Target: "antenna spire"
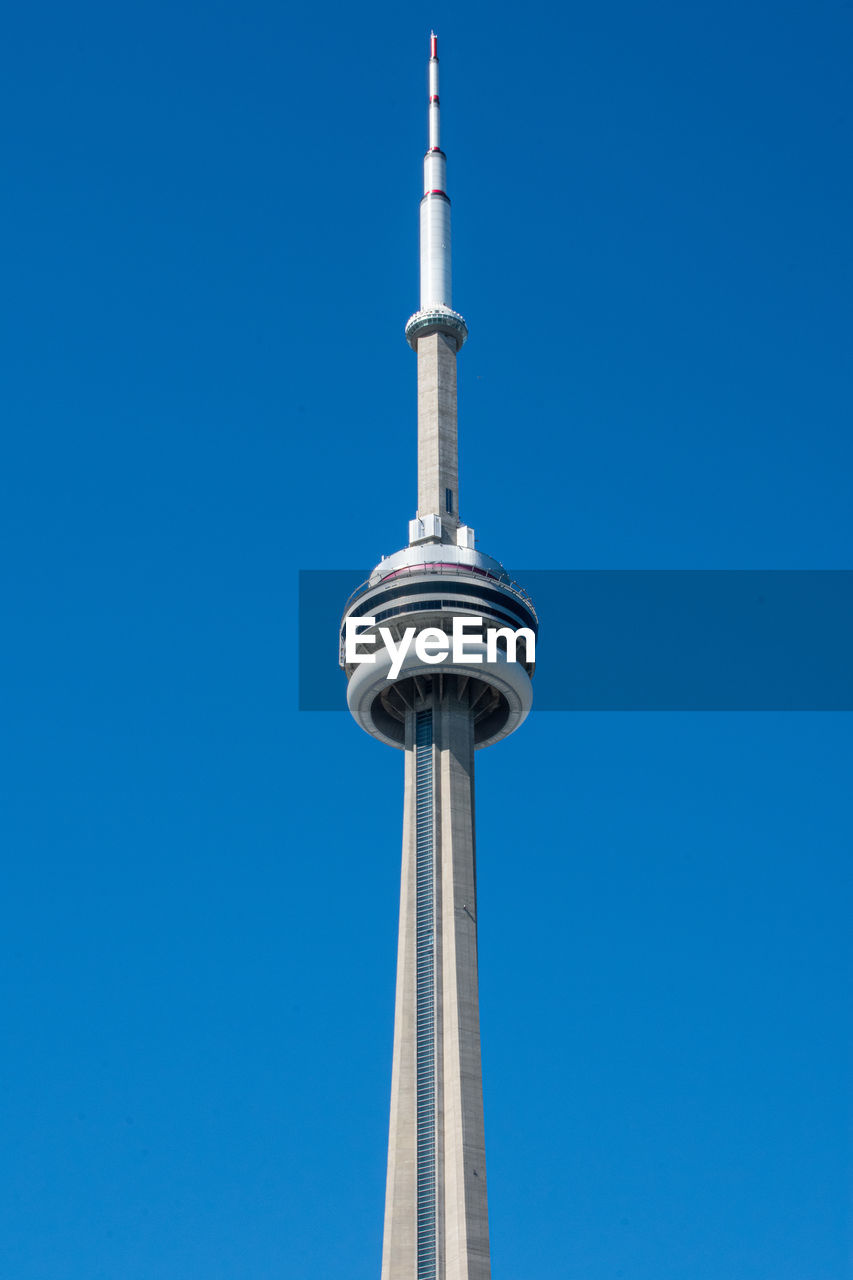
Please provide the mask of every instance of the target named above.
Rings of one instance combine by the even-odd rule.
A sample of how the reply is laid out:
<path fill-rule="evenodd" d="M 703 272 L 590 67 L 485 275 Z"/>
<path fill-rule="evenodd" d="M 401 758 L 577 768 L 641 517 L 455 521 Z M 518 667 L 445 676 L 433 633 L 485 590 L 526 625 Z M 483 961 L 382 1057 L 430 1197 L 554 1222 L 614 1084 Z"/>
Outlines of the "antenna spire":
<path fill-rule="evenodd" d="M 456 542 L 460 532 L 458 480 L 456 355 L 468 335 L 464 318 L 452 309 L 451 274 L 451 210 L 446 188 L 446 157 L 440 145 L 439 67 L 436 34 L 431 31 L 428 70 L 428 146 L 424 158 L 424 192 L 420 204 L 420 308 L 406 324 L 406 338 L 418 356 L 418 515 L 410 524 L 410 545 L 428 541 L 473 546 L 473 532 L 466 527 L 462 537 L 470 541 Z"/>
<path fill-rule="evenodd" d="M 429 152 L 440 150 L 440 113 L 439 90 L 439 63 L 437 49 L 437 37 L 434 32 L 430 34 L 429 86 Z M 428 189 L 425 182 L 425 191 Z"/>
<path fill-rule="evenodd" d="M 416 351 L 418 338 L 432 332 L 442 332 L 454 338 L 458 349 L 468 337 L 464 318 L 452 309 L 451 249 L 451 219 L 450 202 L 447 192 L 447 159 L 441 148 L 440 131 L 439 67 L 436 34 L 431 31 L 428 70 L 428 146 L 424 158 L 424 192 L 420 206 L 420 308 L 406 325 L 406 337 Z"/>
<path fill-rule="evenodd" d="M 437 307 L 451 307 L 451 258 L 450 203 L 446 190 L 446 157 L 441 149 L 440 134 L 439 63 L 437 53 L 437 36 L 431 32 L 430 40 L 428 116 L 428 148 L 424 158 L 424 194 L 421 206 L 421 310 Z"/>

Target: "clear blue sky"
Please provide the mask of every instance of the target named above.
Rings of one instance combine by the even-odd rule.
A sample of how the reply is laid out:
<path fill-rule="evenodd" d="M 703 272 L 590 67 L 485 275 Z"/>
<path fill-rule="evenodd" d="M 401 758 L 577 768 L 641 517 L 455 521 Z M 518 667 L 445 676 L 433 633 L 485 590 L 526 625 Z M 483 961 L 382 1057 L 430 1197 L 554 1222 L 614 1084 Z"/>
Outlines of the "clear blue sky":
<path fill-rule="evenodd" d="M 3 408 L 2 921 L 3 1018 L 0 1273 L 9 1280 L 376 1280 L 379 1271 L 391 1044 L 401 808 L 401 758 L 364 737 L 344 713 L 297 713 L 294 645 L 297 569 L 366 566 L 401 544 L 415 501 L 415 363 L 401 330 L 417 303 L 417 228 L 428 28 L 438 30 L 455 238 L 455 297 L 472 330 L 460 362 L 461 508 L 484 548 L 515 568 L 851 568 L 851 4 L 455 5 L 18 4 L 3 20 Z M 478 758 L 481 989 L 494 1280 L 842 1280 L 850 1268 L 850 785 L 853 744 L 849 714 L 534 714 L 522 733 Z"/>

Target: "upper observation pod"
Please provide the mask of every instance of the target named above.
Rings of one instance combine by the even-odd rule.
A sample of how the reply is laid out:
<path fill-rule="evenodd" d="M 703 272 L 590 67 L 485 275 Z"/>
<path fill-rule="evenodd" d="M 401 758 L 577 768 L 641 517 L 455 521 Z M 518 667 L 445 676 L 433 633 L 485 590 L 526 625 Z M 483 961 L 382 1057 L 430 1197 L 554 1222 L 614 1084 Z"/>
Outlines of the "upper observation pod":
<path fill-rule="evenodd" d="M 439 63 L 437 51 L 437 36 L 431 32 L 428 71 L 428 147 L 424 157 L 424 191 L 420 207 L 420 309 L 406 324 L 406 337 L 415 350 L 418 339 L 428 333 L 443 332 L 454 337 L 458 350 L 467 337 L 467 327 L 462 316 L 452 310 L 451 233 L 451 210 L 447 189 L 447 165 L 445 153 L 441 150 L 439 79 Z"/>

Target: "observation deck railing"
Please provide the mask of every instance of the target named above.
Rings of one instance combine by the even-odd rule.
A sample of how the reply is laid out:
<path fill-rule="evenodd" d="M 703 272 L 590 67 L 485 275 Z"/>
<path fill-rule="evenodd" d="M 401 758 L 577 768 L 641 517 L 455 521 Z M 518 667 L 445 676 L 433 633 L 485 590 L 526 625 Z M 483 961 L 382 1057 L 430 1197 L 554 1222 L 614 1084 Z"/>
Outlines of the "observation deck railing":
<path fill-rule="evenodd" d="M 394 570 L 372 582 L 370 577 L 354 589 L 346 603 L 343 613 L 344 618 L 356 600 L 369 590 L 385 585 L 395 579 L 433 574 L 456 578 L 476 577 L 493 583 L 522 602 L 538 623 L 538 616 L 530 596 L 517 582 L 500 576 L 481 567 L 461 564 L 457 562 L 434 562 L 403 566 Z"/>

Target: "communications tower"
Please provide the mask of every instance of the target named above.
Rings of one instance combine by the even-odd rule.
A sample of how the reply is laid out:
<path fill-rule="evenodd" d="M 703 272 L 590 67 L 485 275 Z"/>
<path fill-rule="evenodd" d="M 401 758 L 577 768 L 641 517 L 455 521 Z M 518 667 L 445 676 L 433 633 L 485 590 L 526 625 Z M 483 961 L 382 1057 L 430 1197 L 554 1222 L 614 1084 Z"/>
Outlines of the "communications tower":
<path fill-rule="evenodd" d="M 450 634 L 454 616 L 482 619 L 482 627 L 538 629 L 534 605 L 499 562 L 475 549 L 474 530 L 460 521 L 457 436 L 457 355 L 468 335 L 465 319 L 452 308 L 450 203 L 446 190 L 446 158 L 440 144 L 439 64 L 436 35 L 430 35 L 428 133 L 420 216 L 420 308 L 406 323 L 406 338 L 417 355 L 418 504 L 406 547 L 383 560 L 347 602 L 342 623 L 341 663 L 348 677 L 347 705 L 357 722 L 377 740 L 404 751 L 403 845 L 389 1145 L 381 1280 L 488 1280 L 490 1275 L 478 996 L 474 807 L 474 751 L 503 739 L 523 722 L 532 704 L 532 662 L 512 661 L 502 648 L 489 657 L 482 633 L 466 639 L 466 652 L 481 655 L 481 664 L 425 661 L 411 648 L 394 680 L 388 650 L 377 647 L 374 662 L 347 663 L 343 639 L 347 618 L 372 618 L 399 638 L 406 627 L 437 627 Z"/>

